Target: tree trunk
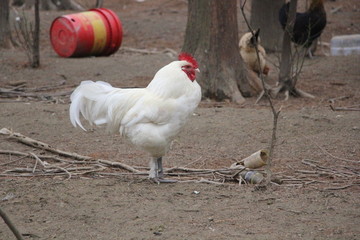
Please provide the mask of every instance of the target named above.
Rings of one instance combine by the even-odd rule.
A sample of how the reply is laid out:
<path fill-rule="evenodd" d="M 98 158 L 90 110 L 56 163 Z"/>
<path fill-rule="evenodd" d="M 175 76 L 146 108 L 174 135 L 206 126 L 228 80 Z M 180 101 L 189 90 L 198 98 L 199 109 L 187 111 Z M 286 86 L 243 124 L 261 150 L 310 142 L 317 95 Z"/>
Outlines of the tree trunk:
<path fill-rule="evenodd" d="M 278 14 L 279 10 L 284 3 L 284 0 L 252 0 L 251 9 L 251 14 L 250 23 L 253 29 L 261 28 L 261 45 L 268 51 L 276 52 L 281 50 L 282 44 L 282 39 L 283 31 L 279 22 Z"/>
<path fill-rule="evenodd" d="M 35 27 L 34 32 L 31 33 L 34 34 L 33 40 L 33 44 L 32 49 L 33 47 L 32 60 L 31 67 L 34 68 L 36 68 L 40 66 L 40 52 L 39 47 L 40 29 L 40 24 L 39 3 L 40 0 L 35 0 Z"/>
<path fill-rule="evenodd" d="M 103 0 L 96 0 L 96 4 L 95 7 L 98 8 L 102 8 L 103 4 Z"/>
<path fill-rule="evenodd" d="M 288 18 L 283 36 L 283 44 L 281 58 L 280 66 L 279 81 L 279 85 L 284 87 L 288 90 L 289 90 L 294 87 L 291 82 L 291 70 L 292 66 L 291 51 L 291 35 L 293 27 L 295 20 L 297 5 L 297 0 L 291 0 L 290 2 L 289 13 Z"/>
<path fill-rule="evenodd" d="M 85 9 L 84 7 L 79 4 L 74 0 L 40 0 L 40 5 L 42 10 L 79 10 L 81 11 Z M 25 8 L 28 9 L 32 8 L 34 6 L 35 2 L 34 0 L 16 0 L 16 5 L 21 5 L 25 4 Z"/>
<path fill-rule="evenodd" d="M 9 48 L 11 45 L 11 40 L 9 18 L 9 0 L 0 0 L 0 48 Z"/>
<path fill-rule="evenodd" d="M 40 5 L 42 10 L 57 10 L 57 7 L 52 1 L 48 0 L 41 0 Z"/>
<path fill-rule="evenodd" d="M 239 52 L 238 45 L 239 40 L 238 36 L 237 11 L 236 0 L 189 0 L 188 7 L 188 18 L 184 43 L 182 51 L 192 53 L 199 63 L 201 73 L 197 80 L 201 86 L 204 97 L 214 99 L 221 101 L 228 99 L 237 103 L 244 103 L 244 96 L 250 96 L 250 89 L 247 77 L 246 69 Z"/>
<path fill-rule="evenodd" d="M 314 96 L 297 88 L 296 87 L 297 79 L 302 67 L 304 61 L 305 55 L 300 53 L 292 54 L 291 49 L 291 35 L 293 31 L 293 26 L 295 21 L 297 5 L 297 0 L 291 0 L 290 2 L 288 18 L 284 32 L 283 39 L 283 45 L 280 65 L 279 82 L 278 87 L 273 89 L 272 93 L 276 96 L 280 92 L 284 91 L 287 100 L 290 94 L 294 96 L 301 97 L 314 98 Z M 293 66 L 297 64 L 299 66 Z"/>
<path fill-rule="evenodd" d="M 84 8 L 75 1 L 71 0 L 59 0 L 61 1 L 57 1 L 57 6 L 59 10 L 84 10 Z"/>

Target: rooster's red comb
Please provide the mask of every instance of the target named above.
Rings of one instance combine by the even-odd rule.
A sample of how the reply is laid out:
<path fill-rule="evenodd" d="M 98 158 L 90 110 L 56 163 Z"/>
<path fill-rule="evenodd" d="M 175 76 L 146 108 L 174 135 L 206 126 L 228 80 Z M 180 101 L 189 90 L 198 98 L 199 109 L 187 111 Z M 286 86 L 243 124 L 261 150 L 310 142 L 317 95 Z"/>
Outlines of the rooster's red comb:
<path fill-rule="evenodd" d="M 195 69 L 198 68 L 198 64 L 194 57 L 191 54 L 183 52 L 179 54 L 178 59 L 180 61 L 182 61 L 183 60 L 188 62 L 192 64 Z"/>

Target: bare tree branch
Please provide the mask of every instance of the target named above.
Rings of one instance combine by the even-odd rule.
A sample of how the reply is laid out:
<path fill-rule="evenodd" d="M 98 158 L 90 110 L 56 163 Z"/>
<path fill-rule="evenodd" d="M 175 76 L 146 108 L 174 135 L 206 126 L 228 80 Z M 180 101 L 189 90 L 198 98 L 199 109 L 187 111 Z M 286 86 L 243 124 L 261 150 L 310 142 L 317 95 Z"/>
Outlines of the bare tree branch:
<path fill-rule="evenodd" d="M 273 124 L 272 135 L 270 143 L 269 156 L 267 161 L 266 170 L 267 176 L 266 180 L 267 184 L 270 184 L 272 175 L 271 168 L 272 157 L 276 141 L 276 137 L 278 118 L 281 111 L 281 108 L 277 111 L 276 111 L 270 95 L 265 83 L 264 78 L 262 71 L 260 71 L 260 77 L 262 84 L 264 90 L 263 90 L 265 95 L 268 100 L 271 110 L 273 114 Z M 241 12 L 250 32 L 251 32 L 256 42 L 257 41 L 254 32 L 250 25 L 248 20 L 245 14 L 244 8 L 246 3 L 246 0 L 242 1 L 243 0 L 240 0 L 240 6 Z M 261 69 L 260 62 L 259 51 L 257 47 L 255 47 L 259 69 Z M 257 46 L 257 42 L 255 44 L 255 46 Z"/>

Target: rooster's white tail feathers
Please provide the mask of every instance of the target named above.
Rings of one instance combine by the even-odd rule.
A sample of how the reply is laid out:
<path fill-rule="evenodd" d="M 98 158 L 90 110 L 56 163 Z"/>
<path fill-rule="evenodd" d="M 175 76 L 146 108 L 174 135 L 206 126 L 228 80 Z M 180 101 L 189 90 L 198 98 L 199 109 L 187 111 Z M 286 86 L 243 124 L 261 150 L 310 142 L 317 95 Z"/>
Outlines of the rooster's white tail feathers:
<path fill-rule="evenodd" d="M 91 124 L 100 125 L 107 124 L 108 130 L 111 132 L 119 131 L 121 121 L 128 110 L 139 98 L 142 95 L 140 91 L 128 91 L 128 89 L 114 88 L 108 83 L 100 81 L 95 82 L 91 81 L 83 81 L 74 91 L 71 96 L 71 100 L 70 111 L 69 111 L 71 123 L 75 126 L 79 126 L 86 131 L 80 120 L 80 112 L 87 121 Z"/>

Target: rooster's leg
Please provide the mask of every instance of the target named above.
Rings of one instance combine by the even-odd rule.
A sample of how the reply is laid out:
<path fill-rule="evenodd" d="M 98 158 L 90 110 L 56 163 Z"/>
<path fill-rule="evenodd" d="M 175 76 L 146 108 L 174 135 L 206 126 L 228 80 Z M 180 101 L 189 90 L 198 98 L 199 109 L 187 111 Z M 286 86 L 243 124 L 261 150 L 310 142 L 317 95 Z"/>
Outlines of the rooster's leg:
<path fill-rule="evenodd" d="M 166 179 L 163 178 L 164 175 L 162 163 L 162 157 L 156 158 L 153 157 L 151 161 L 150 171 L 149 175 L 150 179 L 154 181 L 156 183 L 173 183 L 177 182 L 176 180 Z"/>
<path fill-rule="evenodd" d="M 160 158 L 157 158 L 158 174 L 158 177 L 161 178 L 163 178 L 164 175 L 163 170 L 162 161 L 162 157 L 158 157 Z"/>
<path fill-rule="evenodd" d="M 177 182 L 177 180 L 169 179 L 164 179 L 164 174 L 162 162 L 162 157 L 158 157 L 160 158 L 157 158 L 158 174 L 158 181 L 164 183 L 173 183 Z"/>
<path fill-rule="evenodd" d="M 154 179 L 158 178 L 158 163 L 157 158 L 153 157 L 150 162 L 150 166 L 149 177 L 150 179 Z"/>

